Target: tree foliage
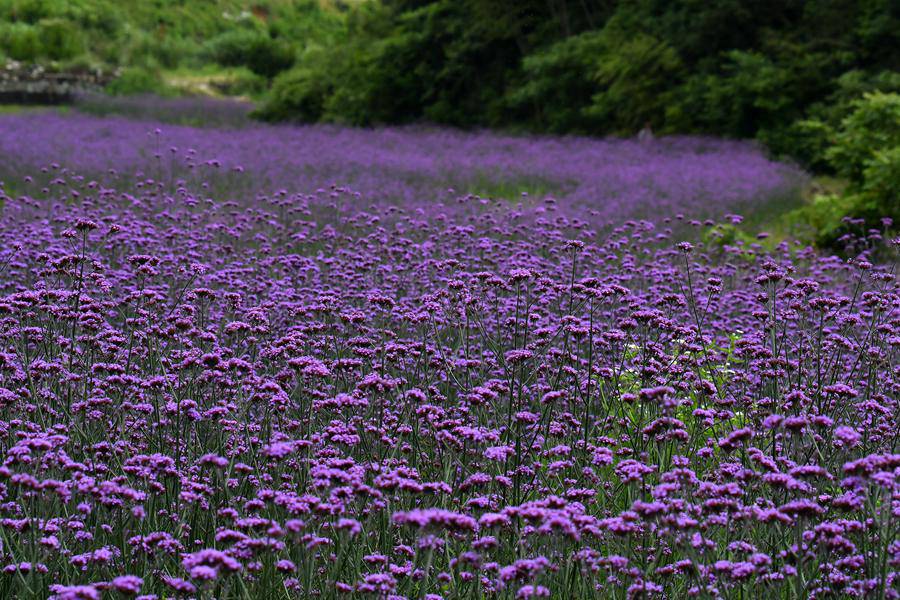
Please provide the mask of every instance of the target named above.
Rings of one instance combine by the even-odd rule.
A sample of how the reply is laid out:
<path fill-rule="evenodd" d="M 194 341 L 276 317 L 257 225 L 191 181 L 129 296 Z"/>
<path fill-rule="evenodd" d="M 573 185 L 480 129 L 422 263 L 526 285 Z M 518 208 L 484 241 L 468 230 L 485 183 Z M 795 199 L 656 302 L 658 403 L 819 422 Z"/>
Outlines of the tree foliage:
<path fill-rule="evenodd" d="M 834 172 L 849 183 L 842 194 L 823 194 L 811 205 L 803 209 L 802 220 L 817 223 L 819 241 L 826 245 L 838 245 L 843 235 L 859 233 L 855 230 L 880 226 L 885 218 L 900 223 L 900 93 L 866 92 L 862 97 L 850 102 L 849 113 L 836 127 L 824 121 L 812 119 L 804 123 L 806 127 L 814 129 L 830 139 L 831 143 L 823 152 L 823 156 Z"/>
<path fill-rule="evenodd" d="M 815 144 L 796 123 L 822 114 L 822 98 L 832 98 L 847 110 L 849 101 L 887 81 L 900 65 L 900 6 L 885 0 L 385 0 L 364 3 L 351 11 L 347 34 L 319 52 L 304 54 L 293 71 L 276 82 L 269 102 L 260 112 L 267 117 L 364 123 L 390 123 L 426 120 L 466 126 L 495 126 L 536 131 L 633 134 L 648 123 L 661 131 L 759 138 L 777 153 L 790 154 L 807 163 L 827 166 L 821 154 L 809 155 Z M 324 94 L 317 102 L 294 101 L 291 91 Z M 319 109 L 294 112 L 291 104 Z"/>

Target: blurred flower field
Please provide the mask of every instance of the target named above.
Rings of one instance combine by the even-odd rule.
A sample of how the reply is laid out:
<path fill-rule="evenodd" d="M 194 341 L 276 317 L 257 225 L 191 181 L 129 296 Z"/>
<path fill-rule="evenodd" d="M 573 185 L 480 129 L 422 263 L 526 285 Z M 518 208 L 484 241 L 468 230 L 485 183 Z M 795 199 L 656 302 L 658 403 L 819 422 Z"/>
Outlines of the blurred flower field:
<path fill-rule="evenodd" d="M 0 116 L 0 149 L 9 159 L 1 175 L 14 186 L 25 172 L 35 175 L 52 161 L 100 181 L 151 179 L 172 186 L 180 179 L 197 187 L 205 184 L 231 200 L 264 191 L 311 192 L 334 185 L 353 188 L 367 202 L 391 202 L 433 213 L 439 205 L 456 205 L 458 197 L 471 193 L 533 207 L 549 195 L 565 204 L 571 216 L 578 215 L 595 224 L 611 224 L 624 218 L 670 216 L 680 212 L 694 216 L 715 216 L 772 202 L 791 202 L 806 178 L 800 170 L 770 160 L 750 143 L 686 137 L 663 138 L 648 144 L 630 140 L 501 135 L 493 133 L 465 133 L 447 129 L 396 128 L 358 129 L 323 126 L 303 127 L 248 125 L 232 103 L 207 101 L 208 119 L 243 126 L 201 128 L 167 125 L 137 119 L 101 118 L 79 114 L 29 113 Z M 170 115 L 197 111 L 196 103 L 170 107 Z M 109 169 L 115 170 L 117 180 L 109 180 Z"/>

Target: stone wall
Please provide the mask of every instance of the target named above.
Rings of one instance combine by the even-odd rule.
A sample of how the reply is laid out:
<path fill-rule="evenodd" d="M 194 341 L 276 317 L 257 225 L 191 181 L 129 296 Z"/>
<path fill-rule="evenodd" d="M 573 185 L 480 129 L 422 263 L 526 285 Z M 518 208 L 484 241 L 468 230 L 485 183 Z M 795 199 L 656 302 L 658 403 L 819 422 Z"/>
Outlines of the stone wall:
<path fill-rule="evenodd" d="M 77 94 L 100 91 L 112 78 L 110 74 L 95 70 L 71 71 L 52 71 L 38 65 L 27 65 L 11 61 L 0 68 L 0 103 L 33 104 L 61 104 L 71 102 Z"/>

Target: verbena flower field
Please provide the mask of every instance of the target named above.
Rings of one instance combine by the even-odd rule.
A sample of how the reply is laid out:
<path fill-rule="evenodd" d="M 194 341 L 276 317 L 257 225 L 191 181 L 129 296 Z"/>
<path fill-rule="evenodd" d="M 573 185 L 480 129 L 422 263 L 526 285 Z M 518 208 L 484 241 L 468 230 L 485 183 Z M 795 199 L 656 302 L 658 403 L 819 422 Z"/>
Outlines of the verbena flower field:
<path fill-rule="evenodd" d="M 900 597 L 900 422 L 900 295 L 895 275 L 898 242 L 875 231 L 855 240 L 849 261 L 786 242 L 772 250 L 731 239 L 736 212 L 778 198 L 802 176 L 742 144 L 684 138 L 654 143 L 520 138 L 438 131 L 260 128 L 205 130 L 79 116 L 25 115 L 0 118 L 5 185 L 0 232 L 0 598 L 116 598 L 751 598 Z"/>
<path fill-rule="evenodd" d="M 0 176 L 12 184 L 55 161 L 88 176 L 100 177 L 113 168 L 115 177 L 155 179 L 173 189 L 179 178 L 198 191 L 205 183 L 218 200 L 237 200 L 243 204 L 259 190 L 307 194 L 336 183 L 361 194 L 365 202 L 393 203 L 435 215 L 435 205 L 456 205 L 458 197 L 472 191 L 487 197 L 514 198 L 525 192 L 527 205 L 548 194 L 566 203 L 568 216 L 579 216 L 595 224 L 617 224 L 626 218 L 656 218 L 681 212 L 695 216 L 713 216 L 791 197 L 805 177 L 798 170 L 766 159 L 761 152 L 747 143 L 701 138 L 667 138 L 650 145 L 631 140 L 601 140 L 586 138 L 511 137 L 487 132 L 475 135 L 442 129 L 426 130 L 391 128 L 368 130 L 319 126 L 298 127 L 246 126 L 239 129 L 167 126 L 138 120 L 39 113 L 0 117 L 0 148 L 6 164 L 0 163 Z"/>

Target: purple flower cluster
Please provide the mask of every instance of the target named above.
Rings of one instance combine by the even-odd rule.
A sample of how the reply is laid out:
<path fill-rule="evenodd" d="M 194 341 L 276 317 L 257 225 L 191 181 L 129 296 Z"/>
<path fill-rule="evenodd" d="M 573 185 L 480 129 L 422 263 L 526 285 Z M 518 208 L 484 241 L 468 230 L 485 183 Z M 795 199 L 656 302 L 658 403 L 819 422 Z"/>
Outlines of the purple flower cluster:
<path fill-rule="evenodd" d="M 503 206 L 551 212 L 557 205 L 543 203 L 548 194 L 564 205 L 570 218 L 617 224 L 626 218 L 651 218 L 682 213 L 698 218 L 751 210 L 761 204 L 788 201 L 796 196 L 805 176 L 796 169 L 767 159 L 759 149 L 747 143 L 694 137 L 665 138 L 648 145 L 634 140 L 516 136 L 437 129 L 403 128 L 355 129 L 320 126 L 297 127 L 253 125 L 238 130 L 167 125 L 162 136 L 153 122 L 121 118 L 100 118 L 80 114 L 26 113 L 0 116 L 0 179 L 17 184 L 24 172 L 35 176 L 41 187 L 56 188 L 62 184 L 52 172 L 36 177 L 52 158 L 96 181 L 113 180 L 116 187 L 131 187 L 133 180 L 173 183 L 181 178 L 199 189 L 204 183 L 219 200 L 252 197 L 256 192 L 283 189 L 289 193 L 308 192 L 336 185 L 352 188 L 368 202 L 396 204 L 434 216 L 459 214 L 462 197 L 471 192 L 486 198 L 503 199 Z M 465 205 L 488 203 L 470 199 Z"/>
<path fill-rule="evenodd" d="M 900 293 L 892 264 L 874 263 L 875 252 L 896 257 L 897 242 L 871 231 L 849 262 L 785 242 L 772 251 L 725 237 L 716 222 L 667 217 L 663 201 L 656 223 L 634 219 L 606 229 L 587 219 L 578 202 L 537 201 L 525 212 L 469 196 L 452 212 L 407 200 L 371 202 L 344 188 L 233 197 L 212 193 L 227 175 L 211 167 L 205 182 L 150 177 L 119 185 L 50 166 L 51 185 L 2 195 L 0 245 L 0 597 L 126 598 L 568 598 L 900 597 Z M 405 161 L 409 132 L 339 133 L 332 139 L 351 155 L 366 134 L 382 140 L 382 161 Z M 277 130 L 248 131 L 246 157 Z M 3 144 L 30 117 L 2 118 Z M 83 118 L 46 117 L 63 128 L 85 127 Z M 83 162 L 106 160 L 97 154 L 87 134 Z M 306 152 L 338 153 L 327 146 Z"/>

